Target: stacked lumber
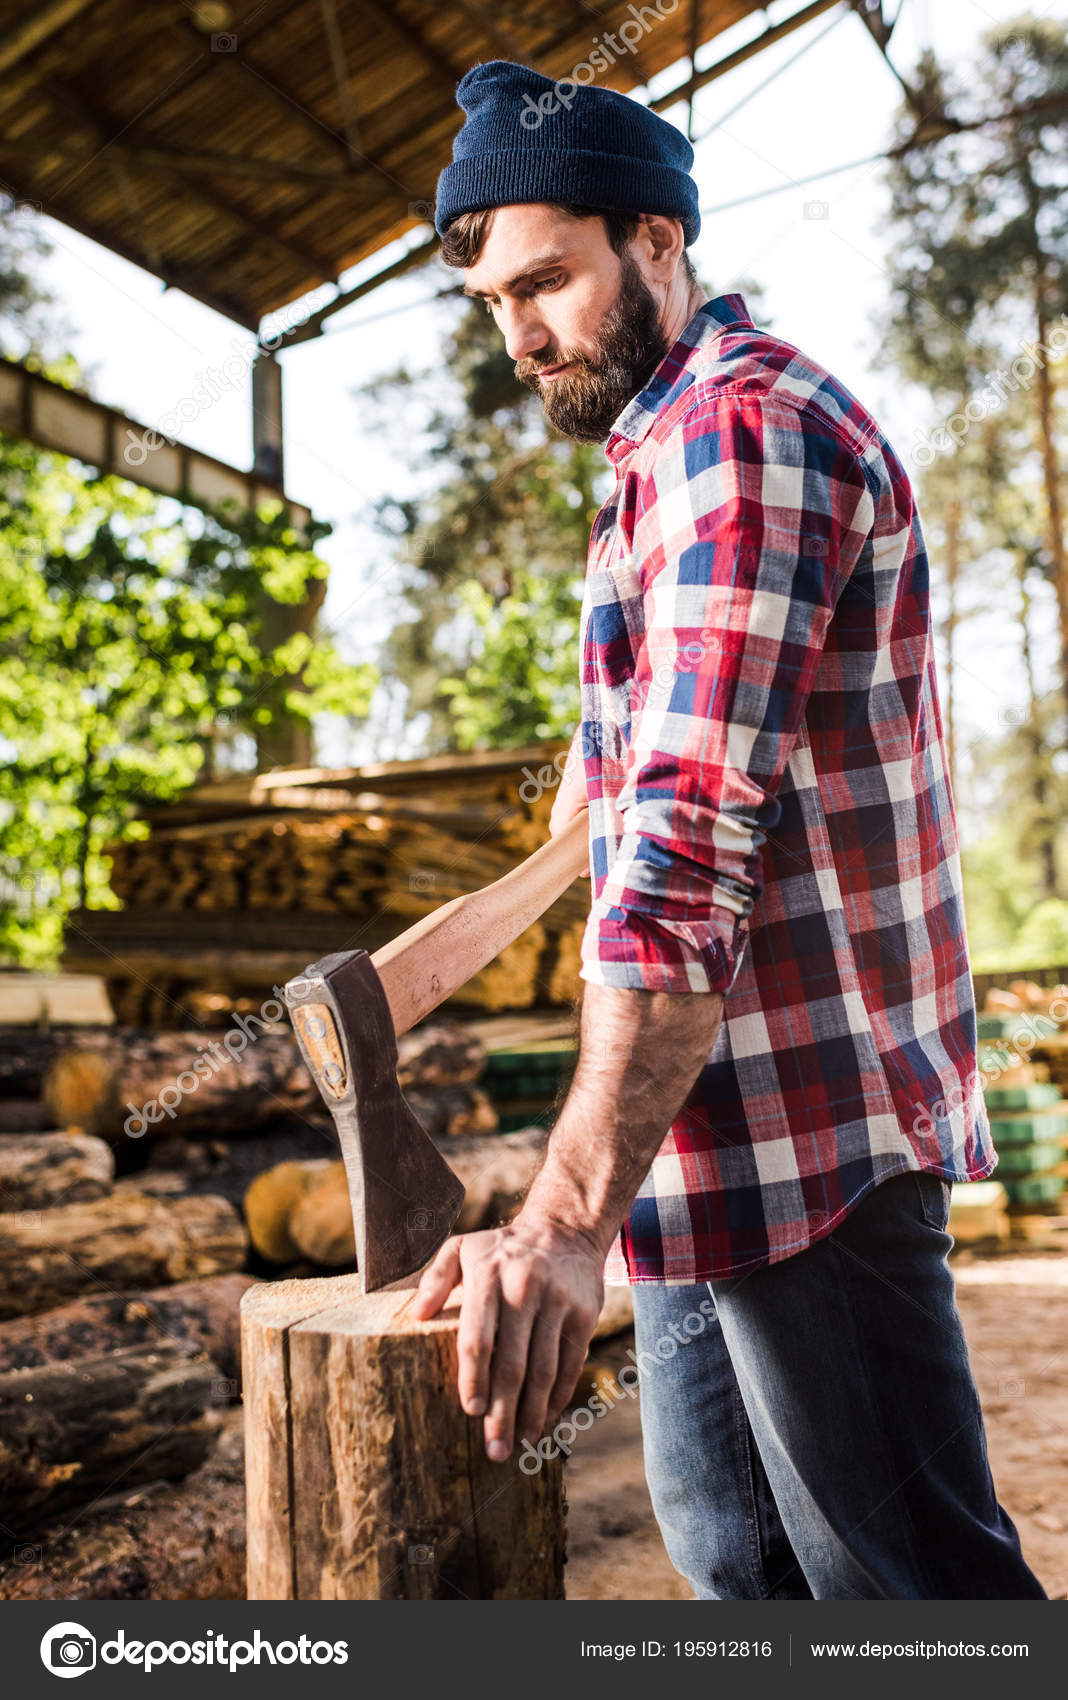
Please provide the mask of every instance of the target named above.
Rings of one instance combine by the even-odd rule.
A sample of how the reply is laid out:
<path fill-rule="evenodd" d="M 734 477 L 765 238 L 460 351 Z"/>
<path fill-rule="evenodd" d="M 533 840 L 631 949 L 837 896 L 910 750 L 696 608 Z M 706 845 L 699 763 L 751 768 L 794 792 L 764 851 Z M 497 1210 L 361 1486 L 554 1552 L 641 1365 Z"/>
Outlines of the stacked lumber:
<path fill-rule="evenodd" d="M 544 842 L 565 745 L 554 743 L 523 751 L 449 757 L 344 770 L 313 769 L 243 777 L 194 789 L 173 806 L 152 812 L 148 837 L 110 846 L 112 888 L 125 905 L 121 911 L 77 911 L 71 918 L 63 966 L 104 975 L 117 1022 L 173 1029 L 252 1007 L 318 955 L 349 946 L 374 950 L 450 899 L 494 882 Z M 453 1006 L 492 1012 L 571 1003 L 579 990 L 579 945 L 588 908 L 588 884 L 579 880 L 541 919 L 455 996 Z"/>
<path fill-rule="evenodd" d="M 1068 1103 L 1061 1089 L 1068 1086 L 1068 1044 L 1062 1030 L 1068 1009 L 1068 986 L 1044 987 L 1033 981 L 1019 979 L 1005 987 L 989 987 L 979 1021 L 979 1061 L 993 1142 L 999 1156 L 996 1176 L 1008 1198 L 1010 1218 L 1060 1210 L 1068 1171 Z"/>

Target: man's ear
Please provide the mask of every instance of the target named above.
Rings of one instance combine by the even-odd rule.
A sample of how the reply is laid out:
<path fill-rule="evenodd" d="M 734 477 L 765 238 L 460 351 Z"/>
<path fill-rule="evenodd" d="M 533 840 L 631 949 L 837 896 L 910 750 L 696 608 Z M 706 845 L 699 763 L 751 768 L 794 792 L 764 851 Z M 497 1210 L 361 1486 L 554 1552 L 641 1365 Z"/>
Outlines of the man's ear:
<path fill-rule="evenodd" d="M 643 214 L 639 240 L 643 235 L 646 239 L 645 265 L 656 282 L 669 282 L 674 275 L 685 248 L 683 228 L 679 219 L 657 214 Z"/>

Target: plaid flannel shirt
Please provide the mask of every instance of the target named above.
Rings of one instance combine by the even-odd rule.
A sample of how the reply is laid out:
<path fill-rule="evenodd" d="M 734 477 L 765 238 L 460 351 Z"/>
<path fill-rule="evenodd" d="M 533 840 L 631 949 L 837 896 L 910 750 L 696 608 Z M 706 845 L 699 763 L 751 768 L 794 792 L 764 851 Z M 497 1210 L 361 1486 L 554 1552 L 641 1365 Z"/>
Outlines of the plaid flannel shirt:
<path fill-rule="evenodd" d="M 975 1004 L 965 929 L 957 832 L 936 682 L 924 538 L 907 474 L 870 414 L 836 378 L 792 345 L 755 327 L 738 293 L 707 300 L 614 427 L 605 449 L 618 481 L 593 525 L 582 614 L 582 723 L 578 731 L 590 808 L 592 907 L 583 941 L 582 978 L 607 986 L 725 995 L 723 1021 L 708 1059 L 654 1160 L 605 1264 L 607 1282 L 696 1282 L 782 1260 L 824 1236 L 884 1177 L 914 1168 L 959 1181 L 988 1176 L 996 1162 L 977 1072 Z"/>

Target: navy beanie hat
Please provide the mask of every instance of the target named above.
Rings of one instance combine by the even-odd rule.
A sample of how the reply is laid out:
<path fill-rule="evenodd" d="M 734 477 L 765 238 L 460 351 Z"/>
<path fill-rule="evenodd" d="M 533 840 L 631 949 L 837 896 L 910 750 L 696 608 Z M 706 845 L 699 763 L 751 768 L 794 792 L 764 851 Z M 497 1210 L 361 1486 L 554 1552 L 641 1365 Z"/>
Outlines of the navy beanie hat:
<path fill-rule="evenodd" d="M 455 97 L 467 117 L 453 144 L 453 160 L 439 174 L 434 223 L 440 235 L 460 214 L 520 203 L 547 202 L 632 213 L 652 213 L 680 218 L 687 247 L 695 241 L 700 229 L 697 187 L 689 172 L 695 158 L 691 145 L 677 128 L 626 95 L 562 78 L 556 82 L 521 64 L 498 60 L 475 66 L 459 83 Z"/>

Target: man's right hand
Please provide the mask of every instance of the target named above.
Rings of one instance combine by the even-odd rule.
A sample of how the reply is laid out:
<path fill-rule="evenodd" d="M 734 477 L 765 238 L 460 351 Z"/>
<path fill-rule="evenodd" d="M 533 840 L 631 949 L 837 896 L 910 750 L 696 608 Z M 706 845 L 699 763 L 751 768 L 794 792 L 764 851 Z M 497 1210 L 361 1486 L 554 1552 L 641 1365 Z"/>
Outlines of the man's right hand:
<path fill-rule="evenodd" d="M 577 815 L 588 806 L 584 767 L 576 738 L 569 751 L 549 819 L 549 837 L 557 837 Z M 580 877 L 588 878 L 590 870 L 587 864 Z"/>

